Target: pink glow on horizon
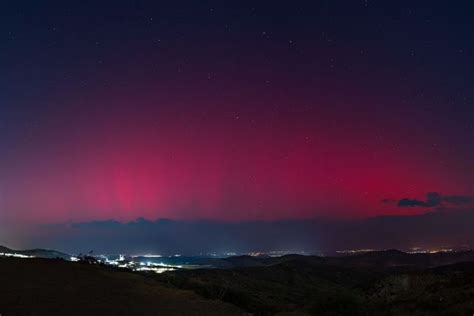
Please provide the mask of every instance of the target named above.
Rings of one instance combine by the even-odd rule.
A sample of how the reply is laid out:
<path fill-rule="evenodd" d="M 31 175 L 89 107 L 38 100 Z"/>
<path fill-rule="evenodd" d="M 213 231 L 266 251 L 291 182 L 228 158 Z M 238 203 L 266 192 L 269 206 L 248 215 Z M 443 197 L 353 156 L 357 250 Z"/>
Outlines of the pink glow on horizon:
<path fill-rule="evenodd" d="M 380 202 L 386 198 L 414 197 L 423 198 L 427 191 L 451 192 L 460 193 L 466 192 L 466 186 L 456 178 L 448 176 L 455 161 L 445 160 L 451 164 L 440 166 L 438 160 L 426 158 L 433 153 L 417 145 L 429 142 L 424 135 L 414 135 L 409 140 L 400 132 L 385 132 L 384 139 L 389 141 L 378 141 L 372 132 L 379 127 L 376 121 L 370 130 L 353 117 L 339 117 L 337 113 L 323 111 L 314 123 L 294 123 L 290 117 L 273 117 L 271 113 L 252 113 L 251 109 L 236 115 L 231 106 L 213 110 L 213 119 L 201 118 L 196 114 L 209 108 L 203 105 L 195 105 L 190 115 L 179 115 L 183 109 L 160 111 L 159 106 L 154 107 L 154 98 L 134 100 L 155 109 L 149 113 L 122 112 L 122 107 L 109 111 L 107 107 L 99 108 L 93 117 L 71 117 L 70 129 L 62 130 L 64 122 L 53 122 L 47 133 L 34 136 L 37 147 L 20 147 L 24 160 L 10 162 L 13 168 L 5 173 L 4 182 L 8 184 L 0 206 L 7 210 L 6 217 L 15 217 L 27 222 L 56 222 L 74 220 L 109 219 L 130 220 L 138 217 L 186 219 L 206 218 L 228 220 L 240 220 L 302 218 L 321 216 L 354 217 L 423 212 L 423 209 L 401 208 Z M 35 150 L 37 156 L 34 164 L 26 158 Z M 79 133 L 74 132 L 77 126 L 82 126 Z M 49 144 L 47 148 L 41 148 L 41 144 Z"/>

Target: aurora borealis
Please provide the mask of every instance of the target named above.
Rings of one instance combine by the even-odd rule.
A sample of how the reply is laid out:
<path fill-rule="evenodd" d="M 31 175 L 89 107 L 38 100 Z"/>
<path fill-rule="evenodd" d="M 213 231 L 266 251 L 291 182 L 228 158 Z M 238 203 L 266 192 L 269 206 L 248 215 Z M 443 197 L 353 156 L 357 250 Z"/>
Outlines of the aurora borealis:
<path fill-rule="evenodd" d="M 423 214 L 433 207 L 429 204 L 403 208 L 395 202 L 401 199 L 424 199 L 427 192 L 439 192 L 445 196 L 474 196 L 474 121 L 473 4 L 469 1 L 398 1 L 394 3 L 367 1 L 314 1 L 289 4 L 204 1 L 168 3 L 157 1 L 76 1 L 6 2 L 1 4 L 0 65 L 0 219 L 3 226 L 108 220 L 130 221 L 136 218 L 188 220 L 206 219 L 232 222 L 258 220 L 303 219 L 320 217 L 359 218 L 384 215 Z"/>

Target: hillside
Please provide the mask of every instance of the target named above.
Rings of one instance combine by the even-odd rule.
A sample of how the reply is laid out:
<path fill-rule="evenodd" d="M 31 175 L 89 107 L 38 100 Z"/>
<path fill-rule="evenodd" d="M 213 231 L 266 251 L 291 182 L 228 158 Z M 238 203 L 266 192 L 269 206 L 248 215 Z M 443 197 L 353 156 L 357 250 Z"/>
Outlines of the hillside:
<path fill-rule="evenodd" d="M 86 314 L 151 315 L 383 315 L 472 315 L 474 311 L 474 261 L 468 261 L 473 253 L 427 254 L 413 255 L 392 250 L 345 257 L 323 257 L 290 255 L 275 258 L 244 256 L 210 260 L 228 268 L 215 268 L 179 270 L 158 274 L 147 272 L 133 272 L 104 266 L 53 259 L 34 259 L 0 258 L 0 273 L 2 280 L 0 291 L 0 312 L 6 315 L 22 315 L 26 314 L 49 315 L 63 314 L 82 315 Z"/>
<path fill-rule="evenodd" d="M 238 308 L 226 303 L 204 299 L 189 291 L 167 288 L 151 278 L 134 273 L 115 270 L 106 267 L 68 262 L 60 260 L 42 259 L 32 259 L 0 258 L 0 274 L 2 278 L 2 285 L 0 289 L 0 312 L 4 315 L 136 315 L 242 315 Z"/>
<path fill-rule="evenodd" d="M 465 262 L 473 253 L 412 255 L 396 251 L 384 251 L 361 255 L 337 258 L 328 258 L 295 256 L 255 259 L 261 265 L 257 265 L 228 269 L 209 269 L 176 271 L 157 276 L 160 281 L 174 288 L 189 289 L 205 297 L 226 301 L 256 315 L 270 315 L 285 313 L 319 315 L 472 315 L 474 311 L 474 262 Z M 437 265 L 448 261 L 455 264 L 444 266 Z M 238 258 L 239 263 L 244 262 Z"/>
<path fill-rule="evenodd" d="M 27 256 L 31 256 L 39 258 L 45 258 L 54 259 L 58 258 L 68 260 L 70 259 L 70 255 L 69 255 L 65 253 L 54 250 L 42 249 L 17 250 L 11 249 L 4 246 L 0 246 L 0 253 L 7 254 L 18 254 Z"/>
<path fill-rule="evenodd" d="M 332 257 L 309 256 L 299 255 L 285 255 L 280 257 L 250 256 L 244 255 L 225 258 L 201 258 L 194 261 L 193 263 L 215 268 L 224 269 L 251 267 L 265 267 L 292 261 L 314 264 L 322 264 L 338 266 L 355 267 L 380 268 L 410 268 L 420 269 L 452 264 L 460 262 L 465 262 L 474 261 L 474 251 L 434 253 L 423 253 L 411 254 L 396 250 L 385 250 L 383 251 L 374 251 L 361 254 Z"/>

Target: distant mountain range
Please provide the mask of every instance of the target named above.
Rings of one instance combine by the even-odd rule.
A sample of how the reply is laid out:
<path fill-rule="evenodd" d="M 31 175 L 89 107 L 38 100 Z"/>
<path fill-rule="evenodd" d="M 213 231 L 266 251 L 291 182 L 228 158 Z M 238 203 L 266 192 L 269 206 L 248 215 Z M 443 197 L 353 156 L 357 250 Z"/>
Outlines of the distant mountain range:
<path fill-rule="evenodd" d="M 237 256 L 225 258 L 203 258 L 195 259 L 194 264 L 223 269 L 227 269 L 249 267 L 261 267 L 270 266 L 287 262 L 297 262 L 315 264 L 322 264 L 335 266 L 356 267 L 381 268 L 393 268 L 402 267 L 407 268 L 411 267 L 416 268 L 428 268 L 457 263 L 462 262 L 474 261 L 474 251 L 453 252 L 425 253 L 410 254 L 397 250 L 386 250 L 382 251 L 376 251 L 360 254 L 337 257 L 306 256 L 304 255 L 287 255 L 279 257 L 255 256 Z"/>
<path fill-rule="evenodd" d="M 41 249 L 19 250 L 15 250 L 4 246 L 0 246 L 0 253 L 12 255 L 15 254 L 27 256 L 31 256 L 39 258 L 43 258 L 54 259 L 58 258 L 68 260 L 70 260 L 70 255 L 58 251 L 45 249 Z"/>
<path fill-rule="evenodd" d="M 427 253 L 410 254 L 397 250 L 386 250 L 382 251 L 376 251 L 359 254 L 336 257 L 311 256 L 290 254 L 279 257 L 259 256 L 252 256 L 246 255 L 223 258 L 191 257 L 163 257 L 159 259 L 165 263 L 174 265 L 181 264 L 199 266 L 206 268 L 230 269 L 252 267 L 266 267 L 289 262 L 295 262 L 315 264 L 320 264 L 345 267 L 390 268 L 415 268 L 424 269 L 464 262 L 474 261 L 474 251 Z M 4 246 L 0 246 L 0 253 L 7 254 L 16 254 L 41 258 L 70 260 L 71 256 L 68 254 L 54 250 L 42 249 L 16 250 Z"/>

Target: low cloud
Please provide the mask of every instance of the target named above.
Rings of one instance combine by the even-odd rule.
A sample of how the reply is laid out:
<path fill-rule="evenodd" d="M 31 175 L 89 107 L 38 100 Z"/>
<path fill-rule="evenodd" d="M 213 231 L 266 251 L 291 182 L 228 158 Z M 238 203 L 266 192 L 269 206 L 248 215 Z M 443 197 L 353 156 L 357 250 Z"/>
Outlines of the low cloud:
<path fill-rule="evenodd" d="M 458 195 L 447 195 L 445 196 L 440 193 L 436 192 L 430 192 L 426 194 L 426 199 L 422 200 L 409 198 L 403 198 L 397 201 L 397 205 L 400 207 L 426 207 L 457 206 L 462 206 L 469 205 L 474 203 L 474 196 Z M 387 198 L 383 201 L 388 200 Z"/>
<path fill-rule="evenodd" d="M 408 207 L 421 206 L 425 207 L 427 206 L 425 202 L 420 200 L 405 198 L 401 199 L 400 199 L 397 204 L 400 207 Z"/>
<path fill-rule="evenodd" d="M 360 248 L 386 249 L 391 248 L 405 249 L 421 246 L 446 246 L 467 245 L 474 246 L 474 231 L 468 223 L 474 223 L 474 208 L 453 208 L 435 207 L 430 212 L 420 215 L 381 216 L 365 219 L 339 220 L 322 218 L 301 220 L 230 222 L 204 220 L 196 221 L 186 221 L 162 219 L 152 221 L 144 219 L 123 223 L 114 220 L 50 225 L 42 227 L 36 231 L 34 236 L 30 236 L 29 247 L 48 247 L 71 253 L 87 252 L 93 250 L 97 253 L 127 253 L 131 254 L 150 253 L 157 253 L 165 255 L 181 254 L 196 255 L 214 252 L 240 252 L 282 250 L 295 252 L 300 251 L 311 253 L 325 252 L 330 253 L 337 250 Z"/>

